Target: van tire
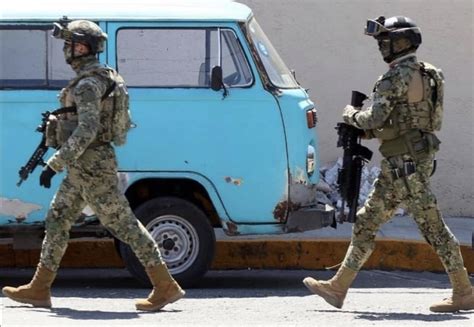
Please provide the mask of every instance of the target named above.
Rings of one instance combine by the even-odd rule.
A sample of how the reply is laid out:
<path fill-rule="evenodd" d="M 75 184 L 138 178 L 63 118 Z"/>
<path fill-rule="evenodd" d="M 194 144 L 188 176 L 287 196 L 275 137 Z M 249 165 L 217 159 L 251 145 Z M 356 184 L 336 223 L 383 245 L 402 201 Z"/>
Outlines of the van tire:
<path fill-rule="evenodd" d="M 203 211 L 191 202 L 175 197 L 160 197 L 146 201 L 135 209 L 135 214 L 156 241 L 162 257 L 166 263 L 171 274 L 184 287 L 193 286 L 208 270 L 213 260 L 215 249 L 215 236 L 213 228 Z M 120 241 L 120 254 L 129 272 L 144 285 L 151 286 L 150 282 L 144 268 L 128 245 Z"/>

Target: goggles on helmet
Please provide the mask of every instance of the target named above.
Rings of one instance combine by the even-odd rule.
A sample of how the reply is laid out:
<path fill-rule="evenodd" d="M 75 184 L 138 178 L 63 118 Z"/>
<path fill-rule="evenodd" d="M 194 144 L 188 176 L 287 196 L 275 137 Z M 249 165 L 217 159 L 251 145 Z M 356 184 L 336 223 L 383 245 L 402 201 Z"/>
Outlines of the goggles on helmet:
<path fill-rule="evenodd" d="M 54 38 L 61 39 L 67 41 L 86 42 L 90 42 L 91 37 L 87 35 L 78 33 L 72 31 L 67 28 L 68 24 L 72 21 L 65 16 L 57 22 L 53 23 L 52 35 Z"/>
<path fill-rule="evenodd" d="M 68 40 L 66 41 L 71 41 L 76 33 L 74 33 L 69 30 L 65 27 L 59 23 L 54 22 L 56 23 L 53 24 L 52 35 L 53 37 L 59 39 Z"/>
<path fill-rule="evenodd" d="M 384 27 L 385 20 L 385 16 L 379 16 L 378 18 L 371 20 L 367 20 L 367 22 L 364 33 L 367 35 L 376 37 L 382 33 L 389 32 L 389 30 L 388 29 Z"/>

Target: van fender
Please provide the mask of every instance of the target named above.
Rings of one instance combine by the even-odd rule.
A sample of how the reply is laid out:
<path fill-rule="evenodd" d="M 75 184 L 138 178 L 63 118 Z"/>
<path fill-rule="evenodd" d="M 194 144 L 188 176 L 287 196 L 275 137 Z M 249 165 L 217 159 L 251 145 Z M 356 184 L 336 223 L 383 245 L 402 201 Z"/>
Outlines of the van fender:
<path fill-rule="evenodd" d="M 146 179 L 188 179 L 200 184 L 207 192 L 220 220 L 224 231 L 234 228 L 235 224 L 230 218 L 227 212 L 223 202 L 215 186 L 210 179 L 203 175 L 195 172 L 165 171 L 125 171 L 121 170 L 118 174 L 119 182 L 119 188 L 125 193 L 135 184 L 140 181 Z"/>

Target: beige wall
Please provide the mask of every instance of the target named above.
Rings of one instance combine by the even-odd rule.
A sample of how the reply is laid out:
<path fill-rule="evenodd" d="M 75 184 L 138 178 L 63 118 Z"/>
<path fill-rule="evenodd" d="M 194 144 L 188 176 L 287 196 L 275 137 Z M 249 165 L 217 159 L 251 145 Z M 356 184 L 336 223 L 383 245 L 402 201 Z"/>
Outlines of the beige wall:
<path fill-rule="evenodd" d="M 261 25 L 289 67 L 295 70 L 299 81 L 309 92 L 319 111 L 320 122 L 319 130 L 322 164 L 327 164 L 341 156 L 341 149 L 335 148 L 336 136 L 334 127 L 340 119 L 342 108 L 349 102 L 351 90 L 358 90 L 369 94 L 377 77 L 385 72 L 387 68 L 378 52 L 376 42 L 362 33 L 366 19 L 383 15 L 387 16 L 404 15 L 413 19 L 422 30 L 423 42 L 418 52 L 419 59 L 429 62 L 443 69 L 446 79 L 444 124 L 439 136 L 442 141 L 441 149 L 438 155 L 438 168 L 433 180 L 433 188 L 438 197 L 441 208 L 447 216 L 465 216 L 474 217 L 474 131 L 473 78 L 474 74 L 473 53 L 473 0 L 319 0 L 308 1 L 296 0 L 239 0 L 252 8 Z M 375 152 L 377 148 L 376 141 L 366 141 Z M 379 155 L 371 162 L 378 165 Z"/>

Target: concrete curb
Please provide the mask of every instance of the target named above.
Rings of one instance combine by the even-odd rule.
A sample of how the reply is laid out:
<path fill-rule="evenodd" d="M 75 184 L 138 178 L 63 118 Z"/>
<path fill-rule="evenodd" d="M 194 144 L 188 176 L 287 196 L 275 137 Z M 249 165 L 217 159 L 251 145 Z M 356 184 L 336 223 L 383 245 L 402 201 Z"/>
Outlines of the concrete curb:
<path fill-rule="evenodd" d="M 323 269 L 336 265 L 342 261 L 350 241 L 346 239 L 313 239 L 309 240 L 222 240 L 217 242 L 216 253 L 211 269 L 223 270 L 230 269 Z M 363 269 L 402 270 L 443 272 L 444 268 L 435 252 L 425 242 L 387 239 L 376 240 L 376 248 Z M 116 251 L 112 240 L 82 240 L 71 240 L 61 265 L 62 267 L 81 268 L 89 268 L 124 267 L 123 263 Z M 35 267 L 39 258 L 39 250 L 13 250 L 12 244 L 0 244 L 0 267 Z M 461 250 L 467 270 L 474 274 L 474 251 L 470 246 L 461 245 Z"/>

